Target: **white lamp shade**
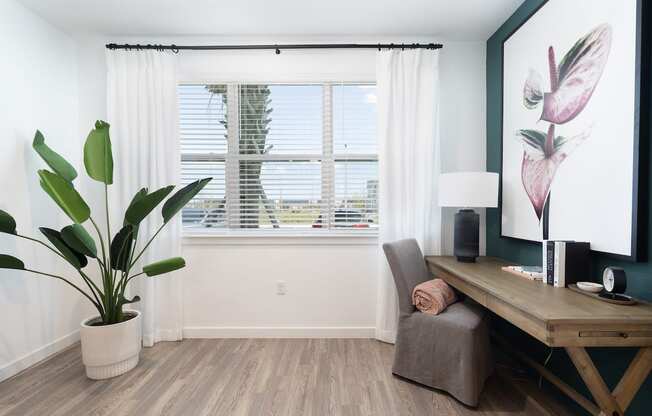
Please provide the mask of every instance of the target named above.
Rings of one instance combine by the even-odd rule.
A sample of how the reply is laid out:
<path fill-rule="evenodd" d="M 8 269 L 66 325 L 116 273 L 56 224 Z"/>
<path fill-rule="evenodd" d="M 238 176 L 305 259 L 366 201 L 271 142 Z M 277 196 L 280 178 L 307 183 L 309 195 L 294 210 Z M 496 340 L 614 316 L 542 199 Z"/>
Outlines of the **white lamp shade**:
<path fill-rule="evenodd" d="M 444 173 L 439 176 L 439 205 L 443 207 L 465 207 L 469 208 L 478 207 L 489 207 L 493 208 L 497 207 L 498 201 L 498 184 L 499 174 L 490 172 L 457 172 L 455 173 Z"/>

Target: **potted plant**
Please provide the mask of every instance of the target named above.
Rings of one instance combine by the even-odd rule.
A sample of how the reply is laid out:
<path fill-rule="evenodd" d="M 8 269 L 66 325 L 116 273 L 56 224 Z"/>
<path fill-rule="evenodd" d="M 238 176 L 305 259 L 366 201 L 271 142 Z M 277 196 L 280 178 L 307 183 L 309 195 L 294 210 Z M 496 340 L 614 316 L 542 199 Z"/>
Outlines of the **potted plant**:
<path fill-rule="evenodd" d="M 138 231 L 140 223 L 173 191 L 173 185 L 150 192 L 146 187 L 137 192 L 126 210 L 122 225 L 112 238 L 108 209 L 108 185 L 113 184 L 113 161 L 108 123 L 98 120 L 88 136 L 84 148 L 84 166 L 89 177 L 104 184 L 106 216 L 105 231 L 95 220 L 88 205 L 73 185 L 78 172 L 65 159 L 46 145 L 43 135 L 37 130 L 32 146 L 51 170 L 38 170 L 41 187 L 74 223 L 59 230 L 43 227 L 39 228 L 47 242 L 18 233 L 15 220 L 9 213 L 0 210 L 0 232 L 31 241 L 45 247 L 70 264 L 83 282 L 79 285 L 67 277 L 29 268 L 18 258 L 0 253 L 0 268 L 26 271 L 38 275 L 61 280 L 82 294 L 97 309 L 98 315 L 81 321 L 82 356 L 88 378 L 103 379 L 126 373 L 137 365 L 141 346 L 141 312 L 123 308 L 141 299 L 137 295 L 129 300 L 124 293 L 130 281 L 142 275 L 152 278 L 184 267 L 186 262 L 180 257 L 174 257 L 143 266 L 141 270 L 133 273 L 134 267 L 154 239 L 163 228 L 212 178 L 201 179 L 180 189 L 166 200 L 162 208 L 162 223 L 151 238 L 138 248 Z M 96 264 L 99 277 L 97 284 L 85 269 L 91 263 Z M 83 227 L 88 222 L 96 234 L 97 240 Z"/>

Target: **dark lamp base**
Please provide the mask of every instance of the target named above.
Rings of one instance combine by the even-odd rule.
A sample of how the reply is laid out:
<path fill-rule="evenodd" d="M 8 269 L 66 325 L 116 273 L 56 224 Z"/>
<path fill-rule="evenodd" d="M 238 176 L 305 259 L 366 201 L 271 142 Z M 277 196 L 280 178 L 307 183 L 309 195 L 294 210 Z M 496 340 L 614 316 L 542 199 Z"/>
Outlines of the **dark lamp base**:
<path fill-rule="evenodd" d="M 471 263 L 475 263 L 476 259 L 476 257 L 464 257 L 458 256 L 457 259 L 458 262 Z"/>
<path fill-rule="evenodd" d="M 454 255 L 459 262 L 473 263 L 479 255 L 479 215 L 470 209 L 463 209 L 455 214 L 454 233 Z"/>

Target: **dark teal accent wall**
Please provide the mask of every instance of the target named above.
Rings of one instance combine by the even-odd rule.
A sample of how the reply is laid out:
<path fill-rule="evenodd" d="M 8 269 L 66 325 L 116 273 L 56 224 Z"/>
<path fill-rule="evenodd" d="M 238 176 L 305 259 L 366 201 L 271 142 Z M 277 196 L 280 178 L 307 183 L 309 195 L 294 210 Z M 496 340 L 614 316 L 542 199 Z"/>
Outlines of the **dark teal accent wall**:
<path fill-rule="evenodd" d="M 501 154 L 502 61 L 502 42 L 546 0 L 526 0 L 519 8 L 487 41 L 486 83 L 487 87 L 487 171 L 500 172 Z M 501 257 L 520 264 L 541 265 L 541 245 L 500 237 L 500 217 L 497 209 L 488 209 L 487 214 L 486 239 L 487 255 Z M 625 268 L 628 276 L 628 294 L 652 302 L 652 264 L 648 262 L 632 262 L 615 260 L 606 256 L 592 255 L 592 274 L 598 282 L 605 265 L 615 265 Z M 610 349 L 592 348 L 589 352 L 610 388 L 614 388 L 635 353 L 634 349 Z M 514 344 L 542 363 L 549 351 L 547 347 L 501 319 L 496 317 L 494 324 L 497 330 L 504 333 Z M 548 365 L 562 379 L 590 397 L 564 350 L 556 348 Z M 626 413 L 629 416 L 652 416 L 652 375 L 646 381 Z M 553 387 L 544 382 L 545 389 L 558 396 L 560 400 L 565 402 L 579 415 L 587 414 L 583 409 L 576 405 Z M 648 209 L 647 215 L 643 215 L 639 225 L 641 230 L 652 230 L 652 211 Z M 646 164 L 651 160 L 647 143 L 650 131 L 643 131 L 640 138 L 646 153 L 642 159 Z M 647 259 L 652 259 L 652 245 L 648 244 Z M 651 195 L 652 189 L 647 189 L 647 195 Z M 642 178 L 645 183 L 652 182 Z M 643 77 L 651 75 L 643 73 Z"/>

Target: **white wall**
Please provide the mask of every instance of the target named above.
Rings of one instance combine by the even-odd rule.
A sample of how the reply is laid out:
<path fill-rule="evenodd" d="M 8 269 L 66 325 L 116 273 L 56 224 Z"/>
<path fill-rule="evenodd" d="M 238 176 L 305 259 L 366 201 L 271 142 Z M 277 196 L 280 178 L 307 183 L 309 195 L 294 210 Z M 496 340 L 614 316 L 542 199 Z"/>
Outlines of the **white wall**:
<path fill-rule="evenodd" d="M 486 84 L 485 70 L 486 46 L 484 42 L 457 42 L 459 43 L 446 44 L 442 52 L 441 71 L 441 96 L 440 115 L 441 151 L 442 157 L 441 166 L 442 172 L 469 171 L 486 171 L 486 144 L 484 139 L 486 135 L 486 108 L 485 98 Z M 453 229 L 455 208 L 444 208 L 442 213 L 443 225 L 442 223 L 443 235 L 442 248 L 446 254 L 453 254 Z M 475 209 L 480 215 L 480 254 L 485 255 L 485 209 Z"/>
<path fill-rule="evenodd" d="M 0 0 L 0 39 L 4 39 L 0 62 L 0 90 L 2 94 L 0 102 L 0 188 L 3 196 L 0 200 L 0 208 L 11 213 L 17 221 L 19 233 L 40 238 L 37 226 L 60 228 L 68 223 L 56 205 L 40 190 L 36 170 L 46 167 L 30 147 L 36 128 L 44 133 L 46 142 L 62 154 L 75 166 L 80 166 L 81 150 L 77 126 L 77 73 L 74 41 L 70 38 L 12 0 Z M 0 381 L 77 340 L 80 319 L 91 310 L 81 296 L 61 282 L 39 277 L 23 272 L 0 270 Z M 0 233 L 0 252 L 20 257 L 29 268 L 72 275 L 73 270 L 67 267 L 45 248 Z"/>
<path fill-rule="evenodd" d="M 378 251 L 375 239 L 337 238 L 299 238 L 277 237 L 258 241 L 251 238 L 232 238 L 214 239 L 200 238 L 186 240 L 183 254 L 189 265 L 184 271 L 184 336 L 193 337 L 268 336 L 372 337 L 375 318 L 376 274 L 378 259 Z M 276 295 L 278 280 L 285 282 L 287 294 Z"/>
<path fill-rule="evenodd" d="M 375 323 L 376 277 L 380 252 L 374 239 L 221 238 L 185 238 L 183 253 L 188 265 L 182 272 L 184 280 L 184 335 L 191 337 L 230 336 L 372 336 Z M 339 80 L 345 74 L 352 80 L 367 81 L 375 79 L 375 50 L 349 50 L 345 51 L 284 51 L 278 56 L 270 52 L 186 52 L 181 55 L 181 76 L 184 81 L 228 81 Z M 485 126 L 485 42 L 445 42 L 441 54 L 441 103 L 442 171 L 484 170 L 485 150 L 484 130 Z M 105 79 L 104 44 L 109 42 L 198 44 L 207 43 L 272 43 L 393 41 L 398 42 L 430 41 L 435 39 L 419 37 L 407 39 L 378 37 L 353 39 L 338 37 L 261 39 L 257 38 L 97 38 L 80 36 L 80 128 L 84 131 L 92 119 L 105 117 Z M 447 254 L 452 253 L 452 210 L 445 211 L 443 246 Z M 280 279 L 286 283 L 287 295 L 276 295 L 276 284 Z M 484 251 L 484 220 L 480 247 Z"/>

